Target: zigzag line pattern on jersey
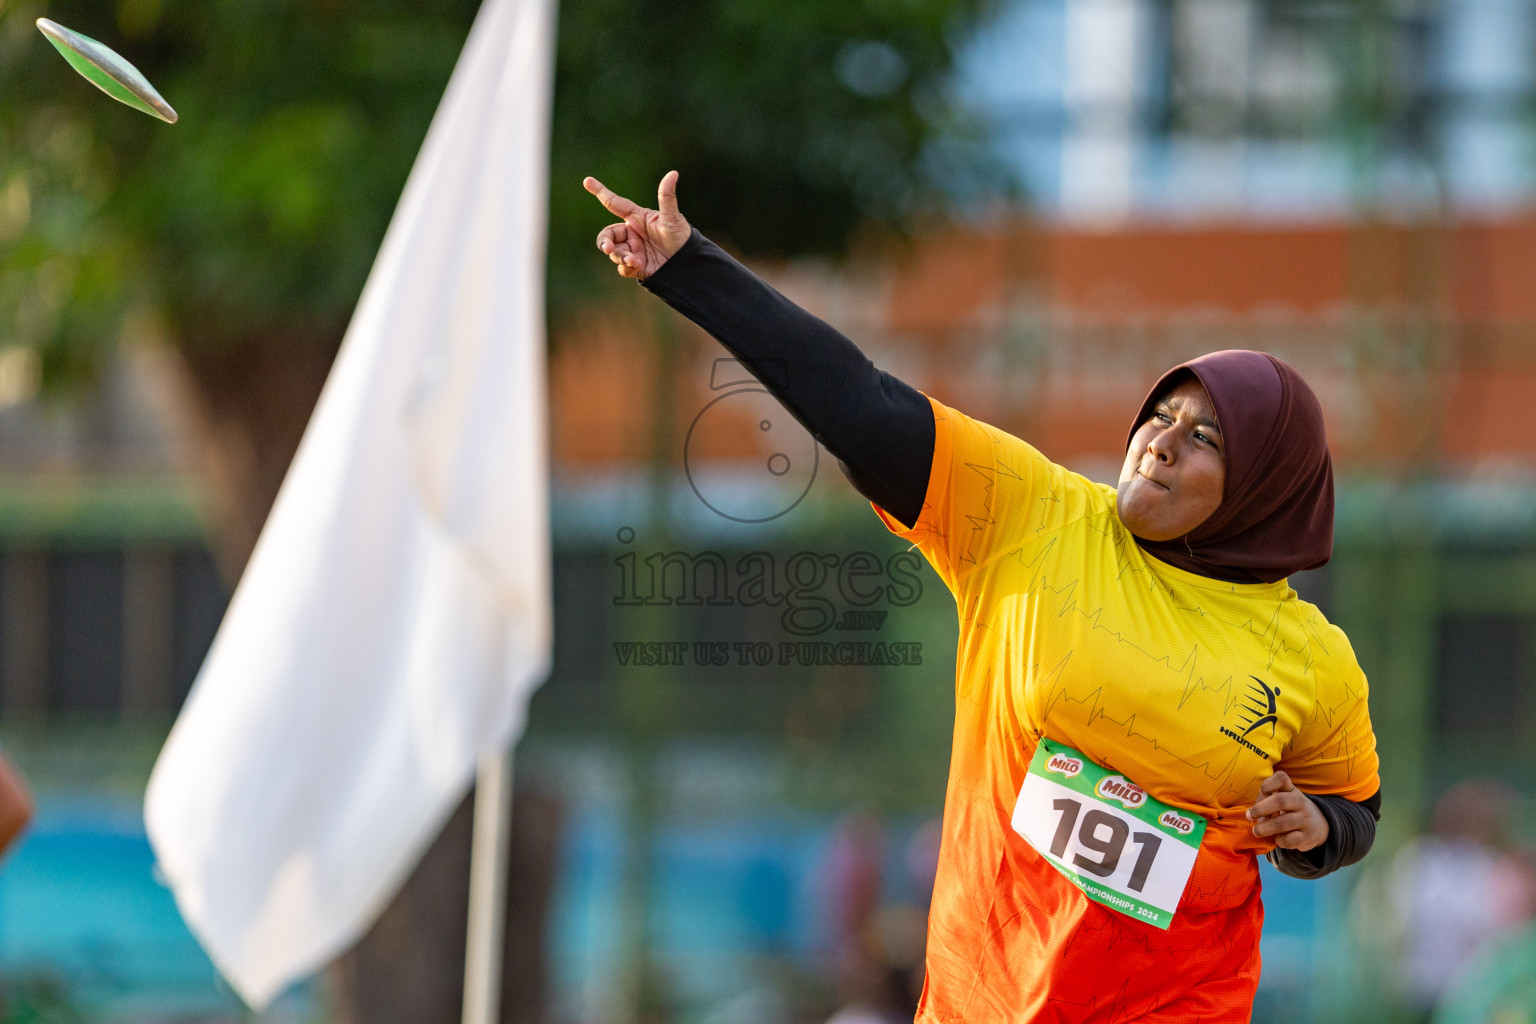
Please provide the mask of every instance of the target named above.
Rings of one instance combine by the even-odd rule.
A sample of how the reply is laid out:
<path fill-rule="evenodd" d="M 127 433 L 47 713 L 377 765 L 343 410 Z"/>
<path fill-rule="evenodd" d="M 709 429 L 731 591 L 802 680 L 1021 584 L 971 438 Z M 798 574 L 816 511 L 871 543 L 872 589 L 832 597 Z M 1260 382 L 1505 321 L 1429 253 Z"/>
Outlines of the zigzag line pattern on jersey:
<path fill-rule="evenodd" d="M 996 452 L 990 464 L 975 462 L 964 462 L 965 468 L 977 474 L 983 479 L 981 507 L 978 514 L 964 513 L 964 518 L 970 522 L 972 529 L 961 561 L 971 566 L 978 564 L 973 552 L 977 544 L 981 542 L 990 527 L 997 524 L 994 517 L 996 488 L 999 477 L 1021 482 L 1023 478 L 1001 461 Z M 1001 443 L 995 436 L 992 440 L 994 448 L 999 447 Z"/>
<path fill-rule="evenodd" d="M 1232 777 L 1240 761 L 1241 749 L 1234 746 L 1230 757 L 1223 763 L 1210 760 L 1192 760 L 1175 749 L 1164 745 L 1154 734 L 1137 731 L 1137 715 L 1133 713 L 1123 719 L 1118 719 L 1104 709 L 1101 702 L 1103 687 L 1097 687 L 1081 698 L 1066 693 L 1059 685 L 1060 669 L 1065 667 L 1065 658 L 1057 668 L 1046 704 L 1046 715 L 1058 704 L 1086 706 L 1084 721 L 1090 726 L 1102 721 L 1121 728 L 1126 740 L 1139 740 L 1157 752 L 1178 762 L 1199 773 L 1212 783 L 1214 795 L 1229 791 Z M 1101 756 L 1097 758 L 1105 767 L 1116 768 L 1111 758 Z"/>
<path fill-rule="evenodd" d="M 1078 908 L 1082 911 L 1063 946 L 1062 957 L 1069 960 L 1086 955 L 1111 956 L 1124 961 L 1164 960 L 1170 955 L 1204 973 L 1230 965 L 1236 953 L 1245 961 L 1253 956 L 1256 934 L 1234 933 L 1219 929 L 1206 929 L 1194 935 L 1146 928 L 1093 905 Z M 1049 1004 L 1073 1010 L 1074 1019 L 1098 1021 L 1135 1021 L 1166 1007 L 1153 996 L 1130 996 L 1131 969 L 1117 972 L 1107 963 L 1103 972 L 1103 987 L 1073 997 L 1057 991 L 1047 997 Z M 1005 910 L 995 903 L 987 926 L 988 948 L 998 948 L 998 938 L 1010 932 L 1031 913 L 1041 917 L 1052 915 L 1054 902 L 1040 900 L 1030 887 L 1008 888 Z M 1218 888 L 1225 893 L 1228 880 L 1223 878 Z M 976 983 L 980 983 L 982 966 L 979 962 Z M 1180 1024 L 1200 1018 L 1180 1018 Z"/>
<path fill-rule="evenodd" d="M 1195 673 L 1199 648 L 1195 644 L 1176 666 L 1173 655 L 1158 655 L 1102 622 L 1105 611 L 1102 606 L 1091 609 L 1078 605 L 1074 595 L 1081 581 L 1075 579 L 1059 588 L 1042 579 L 1043 564 L 1057 540 L 1053 538 L 1044 545 L 1030 565 L 1038 570 L 1030 581 L 1029 591 L 1040 594 L 1051 593 L 1061 602 L 1055 616 L 1060 618 L 1075 612 L 1085 620 L 1090 630 L 1102 632 L 1115 642 L 1136 652 L 1153 664 L 1186 678 L 1185 688 L 1179 703 L 1181 709 L 1194 689 L 1203 688 L 1223 692 L 1223 713 L 1230 711 L 1238 698 L 1233 694 L 1230 677 L 1217 687 L 1209 687 Z M 1211 781 L 1216 794 L 1227 788 L 1239 763 L 1240 750 L 1235 748 L 1225 762 L 1215 764 L 1210 760 L 1192 760 L 1174 749 L 1164 746 L 1154 734 L 1137 731 L 1135 713 L 1118 720 L 1102 707 L 1103 686 L 1096 687 L 1081 697 L 1075 697 L 1065 692 L 1060 680 L 1073 653 L 1070 649 L 1051 671 L 1036 684 L 1045 687 L 1044 714 L 1047 719 L 1060 702 L 1085 706 L 1084 722 L 1091 726 L 1101 719 L 1122 729 L 1127 740 L 1137 739 L 1149 745 L 1152 749 L 1185 765 Z"/>
<path fill-rule="evenodd" d="M 1028 575 L 1025 590 L 1041 597 L 1038 615 L 1053 614 L 1059 619 L 1075 612 L 1089 629 L 1147 659 L 1149 665 L 1185 679 L 1177 705 L 1182 710 L 1196 692 L 1215 694 L 1225 716 L 1243 701 L 1244 689 L 1230 673 L 1212 681 L 1199 671 L 1200 646 L 1194 643 L 1185 653 L 1157 653 L 1104 622 L 1105 608 L 1078 603 L 1081 580 L 1075 577 L 1057 586 L 1049 577 L 1050 557 L 1060 539 L 1054 536 L 1039 544 L 1022 545 L 1007 553 Z M 1213 620 L 1228 629 L 1244 631 L 1266 642 L 1266 670 L 1273 670 L 1280 659 L 1295 659 L 1300 676 L 1312 681 L 1313 707 L 1305 716 L 1298 737 L 1320 722 L 1331 731 L 1336 714 L 1357 704 L 1362 690 L 1346 682 L 1336 702 L 1326 705 L 1316 699 L 1317 647 L 1325 658 L 1329 653 L 1322 641 L 1321 616 L 1314 608 L 1295 618 L 1304 640 L 1290 640 L 1283 619 L 1288 608 L 1294 612 L 1301 607 L 1278 599 L 1267 617 L 1227 618 L 1200 605 L 1196 590 L 1194 602 L 1183 598 L 1192 590 L 1171 585 L 1141 567 L 1131 565 L 1116 536 L 1117 578 L 1141 577 L 1144 585 L 1159 588 L 1169 595 L 1179 612 Z M 1155 736 L 1137 730 L 1135 714 L 1119 720 L 1104 710 L 1102 686 L 1078 698 L 1064 693 L 1060 682 L 1070 652 L 1046 676 L 1037 676 L 1038 685 L 1047 686 L 1044 709 L 1047 716 L 1062 700 L 1086 706 L 1085 719 L 1089 725 L 1101 719 L 1122 728 L 1127 740 L 1139 740 L 1196 771 L 1214 784 L 1213 797 L 1240 799 L 1244 792 L 1233 779 L 1242 753 L 1237 747 L 1226 761 L 1193 760 L 1159 743 Z M 1344 732 L 1325 750 L 1317 750 L 1310 761 L 1327 761 L 1344 767 L 1346 777 L 1352 777 L 1360 745 Z M 1120 533 L 1099 518 L 1100 522 L 1080 520 L 1076 523 L 1104 536 Z M 1295 736 L 1281 750 L 1281 760 L 1294 755 Z"/>

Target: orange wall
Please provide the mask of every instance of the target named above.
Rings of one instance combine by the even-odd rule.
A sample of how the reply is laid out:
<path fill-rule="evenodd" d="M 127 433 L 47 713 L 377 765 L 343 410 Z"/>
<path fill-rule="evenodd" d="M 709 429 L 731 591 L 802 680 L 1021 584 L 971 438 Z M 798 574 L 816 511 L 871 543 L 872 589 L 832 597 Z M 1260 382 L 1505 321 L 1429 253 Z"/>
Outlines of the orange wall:
<path fill-rule="evenodd" d="M 882 365 L 939 398 L 1023 436 L 1062 461 L 1110 460 L 1123 448 L 1127 419 L 1161 369 L 1201 352 L 1224 347 L 1257 347 L 1287 357 L 1310 379 L 1325 404 L 1337 462 L 1343 472 L 1430 470 L 1454 475 L 1490 467 L 1536 470 L 1536 219 L 1532 217 L 1451 225 L 1137 226 L 1115 231 L 1050 230 L 1023 221 L 989 233 L 952 233 L 911 242 L 887 259 L 832 273 L 768 268 L 766 274 L 793 297 L 853 336 Z M 689 325 L 679 328 L 682 347 L 666 387 L 657 386 L 655 320 L 630 309 L 591 317 L 557 344 L 552 373 L 555 455 L 561 468 L 578 473 L 644 463 L 649 452 L 680 453 L 688 424 L 711 398 L 710 366 L 724 351 Z M 738 446 L 728 436 L 711 438 L 709 456 L 755 458 L 754 440 L 744 428 Z"/>

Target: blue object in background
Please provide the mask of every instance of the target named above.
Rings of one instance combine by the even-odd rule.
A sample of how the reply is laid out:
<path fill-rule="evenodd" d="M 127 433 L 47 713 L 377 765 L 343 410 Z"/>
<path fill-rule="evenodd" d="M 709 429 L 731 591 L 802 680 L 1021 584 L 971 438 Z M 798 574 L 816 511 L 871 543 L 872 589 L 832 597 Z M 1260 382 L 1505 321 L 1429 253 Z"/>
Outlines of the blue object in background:
<path fill-rule="evenodd" d="M 1336 954 L 1338 940 L 1343 930 L 1343 904 L 1351 876 L 1335 874 L 1313 881 L 1300 880 L 1282 874 L 1261 857 L 1260 866 L 1265 917 L 1261 941 L 1262 973 L 1253 1016 L 1255 1024 L 1330 1019 L 1335 1015 L 1325 1013 L 1329 988 L 1320 982 L 1324 957 Z"/>
<path fill-rule="evenodd" d="M 182 921 L 171 894 L 154 876 L 154 861 L 137 805 L 112 802 L 41 798 L 33 824 L 0 871 L 0 971 L 10 987 L 34 981 L 60 981 L 75 1006 L 112 1015 L 144 1007 L 180 1013 L 238 1012 L 239 1005 Z"/>

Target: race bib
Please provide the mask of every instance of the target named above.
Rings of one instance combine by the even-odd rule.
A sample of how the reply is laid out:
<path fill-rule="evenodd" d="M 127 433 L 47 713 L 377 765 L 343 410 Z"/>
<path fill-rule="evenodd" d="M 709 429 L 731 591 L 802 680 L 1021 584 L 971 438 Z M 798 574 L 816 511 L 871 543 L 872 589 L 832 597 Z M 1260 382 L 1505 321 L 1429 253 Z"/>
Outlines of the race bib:
<path fill-rule="evenodd" d="M 1100 766 L 1070 747 L 1042 738 L 1025 777 L 1012 818 L 1012 826 L 1042 856 L 1095 902 L 1161 929 L 1168 929 L 1193 867 L 1207 823 L 1202 816 L 1165 805 L 1126 778 Z"/>

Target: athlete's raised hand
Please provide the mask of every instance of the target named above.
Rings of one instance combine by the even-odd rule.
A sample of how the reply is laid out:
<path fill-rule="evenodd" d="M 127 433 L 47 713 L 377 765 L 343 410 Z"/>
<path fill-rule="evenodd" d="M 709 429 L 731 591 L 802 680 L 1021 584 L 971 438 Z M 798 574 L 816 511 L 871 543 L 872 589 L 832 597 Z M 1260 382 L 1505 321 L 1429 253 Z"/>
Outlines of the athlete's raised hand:
<path fill-rule="evenodd" d="M 1314 849 L 1325 842 L 1330 832 L 1328 821 L 1316 804 L 1294 786 L 1286 772 L 1276 771 L 1260 785 L 1260 799 L 1245 813 L 1248 819 L 1255 822 L 1252 831 L 1256 837 L 1273 838 L 1278 847 L 1303 851 Z"/>
<path fill-rule="evenodd" d="M 593 177 L 584 178 L 583 186 L 600 200 L 608 211 L 621 219 L 622 223 L 605 228 L 598 234 L 597 245 L 615 264 L 622 277 L 643 280 L 655 271 L 682 247 L 690 235 L 690 226 L 678 210 L 676 195 L 678 172 L 674 170 L 664 176 L 658 188 L 658 210 L 647 209 L 613 192 Z"/>

